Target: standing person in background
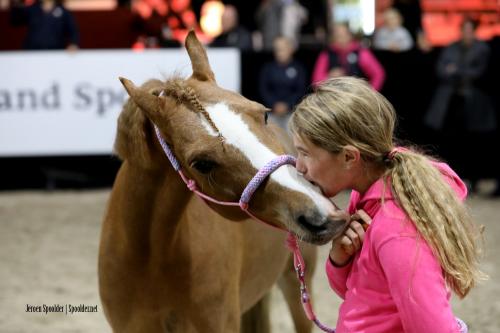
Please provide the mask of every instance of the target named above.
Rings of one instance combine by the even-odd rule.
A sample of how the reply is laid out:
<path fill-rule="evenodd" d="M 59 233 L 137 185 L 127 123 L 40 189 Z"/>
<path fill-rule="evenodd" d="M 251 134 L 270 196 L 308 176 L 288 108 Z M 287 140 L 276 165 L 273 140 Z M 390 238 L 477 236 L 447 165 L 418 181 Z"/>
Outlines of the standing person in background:
<path fill-rule="evenodd" d="M 440 154 L 456 167 L 459 174 L 471 181 L 471 189 L 474 189 L 475 182 L 481 178 L 480 171 L 484 166 L 478 166 L 477 162 L 465 156 L 464 152 L 473 151 L 480 156 L 488 156 L 490 147 L 485 146 L 485 142 L 492 142 L 496 125 L 496 114 L 489 97 L 478 86 L 478 82 L 485 72 L 488 65 L 490 50 L 487 44 L 475 38 L 476 23 L 469 19 L 464 19 L 461 27 L 462 31 L 462 39 L 443 49 L 437 63 L 437 75 L 440 81 L 424 119 L 425 125 L 436 133 Z"/>
<path fill-rule="evenodd" d="M 422 27 L 422 11 L 421 7 L 420 0 L 393 0 L 392 7 L 396 9 L 402 15 L 403 19 L 403 24 L 410 34 L 420 50 L 423 52 L 428 52 L 432 50 L 432 47 L 426 37 L 424 31 Z"/>
<path fill-rule="evenodd" d="M 353 36 L 346 24 L 336 23 L 333 28 L 332 44 L 326 50 L 321 52 L 316 61 L 313 72 L 312 81 L 315 85 L 329 78 L 345 76 L 354 76 L 364 78 L 368 80 L 374 89 L 381 90 L 385 77 L 385 72 L 382 66 L 370 50 L 364 47 L 358 42 L 353 40 Z"/>
<path fill-rule="evenodd" d="M 79 41 L 78 29 L 72 14 L 63 6 L 63 1 L 57 0 L 36 0 L 31 6 L 25 6 L 22 0 L 14 0 L 11 7 L 10 17 L 12 25 L 27 25 L 28 29 L 27 36 L 22 46 L 28 50 L 52 50 L 61 49 L 74 50 L 78 49 Z"/>
<path fill-rule="evenodd" d="M 420 0 L 393 0 L 392 7 L 398 11 L 402 15 L 404 28 L 405 27 L 412 37 L 413 40 L 417 40 L 418 34 L 422 32 L 422 11 L 421 7 Z"/>
<path fill-rule="evenodd" d="M 306 79 L 305 70 L 302 64 L 293 59 L 294 47 L 291 41 L 285 37 L 278 37 L 274 42 L 274 53 L 275 61 L 265 64 L 261 70 L 259 80 L 259 91 L 264 104 L 273 110 L 270 115 L 270 119 L 286 130 L 286 125 L 292 112 L 293 107 L 299 100 L 305 91 L 306 85 Z"/>
<path fill-rule="evenodd" d="M 410 50 L 414 44 L 411 36 L 406 28 L 402 26 L 403 19 L 399 12 L 393 8 L 387 8 L 384 13 L 384 24 L 380 28 L 376 29 L 372 47 L 375 49 L 394 52 L 402 52 Z"/>
<path fill-rule="evenodd" d="M 282 32 L 282 14 L 283 4 L 282 0 L 261 0 L 261 3 L 258 8 L 255 16 L 256 20 L 257 26 L 262 36 L 262 48 L 265 50 L 272 50 L 274 41 L 277 37 L 281 36 Z"/>
<path fill-rule="evenodd" d="M 237 10 L 233 5 L 225 5 L 223 13 L 221 17 L 221 21 L 222 33 L 209 45 L 212 47 L 234 47 L 238 48 L 243 51 L 252 50 L 252 38 L 250 32 L 240 25 L 239 24 L 239 18 Z"/>
<path fill-rule="evenodd" d="M 292 43 L 294 48 L 298 47 L 300 43 L 301 29 L 303 25 L 307 22 L 308 18 L 308 13 L 307 9 L 300 4 L 297 0 L 283 0 L 282 16 L 282 20 L 281 35 L 288 38 Z"/>
<path fill-rule="evenodd" d="M 394 332 L 429 333 L 467 332 L 467 328 L 461 320 L 455 318 L 450 304 L 451 290 L 463 299 L 484 276 L 479 266 L 481 236 L 479 227 L 475 224 L 463 202 L 467 193 L 465 185 L 450 167 L 412 149 L 396 146 L 393 138 L 396 119 L 395 110 L 388 100 L 369 86 L 365 81 L 351 77 L 342 77 L 328 80 L 319 85 L 315 92 L 305 97 L 296 107 L 289 122 L 294 144 L 298 152 L 296 167 L 306 180 L 317 185 L 326 197 L 333 197 L 345 190 L 352 190 L 348 210 L 351 220 L 343 234 L 333 239 L 326 265 L 326 272 L 331 288 L 344 300 L 339 310 L 336 333 L 357 332 L 382 333 Z"/>

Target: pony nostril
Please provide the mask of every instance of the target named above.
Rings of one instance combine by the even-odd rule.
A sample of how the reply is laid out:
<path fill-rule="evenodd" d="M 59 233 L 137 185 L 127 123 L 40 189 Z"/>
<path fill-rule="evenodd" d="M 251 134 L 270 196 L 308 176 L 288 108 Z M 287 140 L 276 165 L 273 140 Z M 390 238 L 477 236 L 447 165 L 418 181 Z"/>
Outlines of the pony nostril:
<path fill-rule="evenodd" d="M 327 229 L 326 224 L 328 223 L 323 223 L 319 225 L 311 223 L 304 215 L 300 215 L 297 220 L 299 225 L 305 229 L 309 231 L 314 233 L 318 233 Z"/>

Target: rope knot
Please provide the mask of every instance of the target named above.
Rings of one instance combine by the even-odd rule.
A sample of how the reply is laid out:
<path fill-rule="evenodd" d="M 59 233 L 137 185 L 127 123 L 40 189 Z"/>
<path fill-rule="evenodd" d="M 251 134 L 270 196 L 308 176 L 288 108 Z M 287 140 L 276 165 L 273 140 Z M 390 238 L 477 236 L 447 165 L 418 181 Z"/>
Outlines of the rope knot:
<path fill-rule="evenodd" d="M 247 211 L 249 207 L 249 204 L 246 202 L 240 201 L 239 204 L 240 208 L 244 211 Z"/>
<path fill-rule="evenodd" d="M 197 190 L 197 186 L 195 181 L 191 179 L 189 179 L 187 183 L 187 186 L 191 192 L 192 190 L 193 192 Z"/>

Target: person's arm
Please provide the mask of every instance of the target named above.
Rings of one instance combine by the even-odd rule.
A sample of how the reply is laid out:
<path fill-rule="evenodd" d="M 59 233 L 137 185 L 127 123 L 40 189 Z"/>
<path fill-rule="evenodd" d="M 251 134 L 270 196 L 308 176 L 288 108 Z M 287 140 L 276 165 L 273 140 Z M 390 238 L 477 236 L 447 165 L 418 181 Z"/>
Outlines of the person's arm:
<path fill-rule="evenodd" d="M 451 309 L 449 297 L 441 267 L 431 250 L 423 240 L 415 236 L 403 236 L 387 240 L 378 247 L 378 258 L 386 276 L 391 295 L 396 305 L 405 333 L 417 333 L 426 332 L 441 333 L 460 332 L 459 328 Z"/>
<path fill-rule="evenodd" d="M 359 53 L 359 65 L 367 77 L 371 85 L 375 90 L 380 91 L 382 87 L 385 80 L 385 71 L 382 66 L 370 50 L 362 48 Z"/>
<path fill-rule="evenodd" d="M 461 75 L 464 80 L 469 81 L 474 81 L 480 78 L 484 73 L 487 67 L 489 62 L 490 52 L 489 47 L 481 42 L 481 43 L 476 46 L 478 48 L 475 54 L 475 59 L 469 62 L 467 62 L 464 68 L 458 68 L 458 75 Z"/>
<path fill-rule="evenodd" d="M 253 44 L 251 34 L 247 31 L 243 29 L 243 31 L 241 34 L 241 39 L 239 47 L 240 47 L 240 50 L 245 51 L 249 51 L 253 49 Z"/>
<path fill-rule="evenodd" d="M 292 110 L 294 106 L 300 99 L 304 94 L 305 93 L 306 83 L 306 77 L 305 70 L 298 62 L 295 67 L 297 70 L 297 76 L 294 82 L 288 101 L 289 109 Z"/>
<path fill-rule="evenodd" d="M 363 210 L 358 210 L 350 216 L 350 222 L 343 235 L 338 239 L 332 241 L 332 245 L 326 265 L 326 271 L 329 283 L 331 287 L 340 297 L 344 299 L 347 288 L 347 279 L 352 267 L 352 259 L 361 248 L 364 241 L 365 233 L 366 230 L 372 221 L 371 217 Z"/>
<path fill-rule="evenodd" d="M 374 49 L 383 50 L 387 50 L 389 49 L 389 45 L 388 41 L 387 36 L 384 29 L 380 28 L 375 31 L 375 34 L 373 40 L 373 47 Z"/>
<path fill-rule="evenodd" d="M 316 61 L 313 72 L 312 78 L 312 82 L 313 84 L 317 84 L 322 81 L 323 81 L 328 78 L 329 65 L 328 52 L 326 51 L 322 51 L 319 55 Z"/>
<path fill-rule="evenodd" d="M 78 28 L 75 21 L 73 16 L 69 11 L 65 10 L 65 17 L 64 21 L 66 36 L 68 40 L 68 48 L 71 49 L 77 49 L 79 46 L 79 35 Z"/>
<path fill-rule="evenodd" d="M 326 263 L 326 273 L 328 280 L 329 284 L 332 289 L 337 295 L 343 299 L 345 299 L 345 294 L 347 290 L 347 286 L 346 284 L 347 278 L 351 270 L 352 266 L 352 261 L 347 264 L 347 265 L 340 267 L 334 265 L 330 257 L 328 257 Z"/>
<path fill-rule="evenodd" d="M 451 45 L 443 49 L 438 59 L 436 66 L 436 72 L 438 77 L 442 80 L 451 82 L 457 78 L 457 66 L 458 66 L 455 55 L 456 54 L 454 45 Z"/>
<path fill-rule="evenodd" d="M 401 27 L 400 31 L 401 39 L 400 50 L 402 51 L 406 51 L 412 49 L 414 44 L 412 37 L 406 28 L 402 27 Z"/>

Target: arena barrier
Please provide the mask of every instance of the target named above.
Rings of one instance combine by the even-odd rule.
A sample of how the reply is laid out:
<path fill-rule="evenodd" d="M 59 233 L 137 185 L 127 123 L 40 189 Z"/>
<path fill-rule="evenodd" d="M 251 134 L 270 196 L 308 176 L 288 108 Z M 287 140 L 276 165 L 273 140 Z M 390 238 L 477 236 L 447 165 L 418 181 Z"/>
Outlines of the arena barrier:
<path fill-rule="evenodd" d="M 112 151 L 116 128 L 116 120 L 127 95 L 118 79 L 119 76 L 125 76 L 140 84 L 150 78 L 165 79 L 166 73 L 177 73 L 182 76 L 190 75 L 191 71 L 189 59 L 185 49 L 173 49 L 138 52 L 127 50 L 99 50 L 91 51 L 83 50 L 73 53 L 63 51 L 37 52 L 0 52 L 0 144 L 0 157 L 64 156 L 89 155 L 109 155 Z M 229 90 L 240 91 L 240 53 L 234 49 L 213 49 L 208 51 L 211 65 L 217 76 L 219 85 Z"/>

